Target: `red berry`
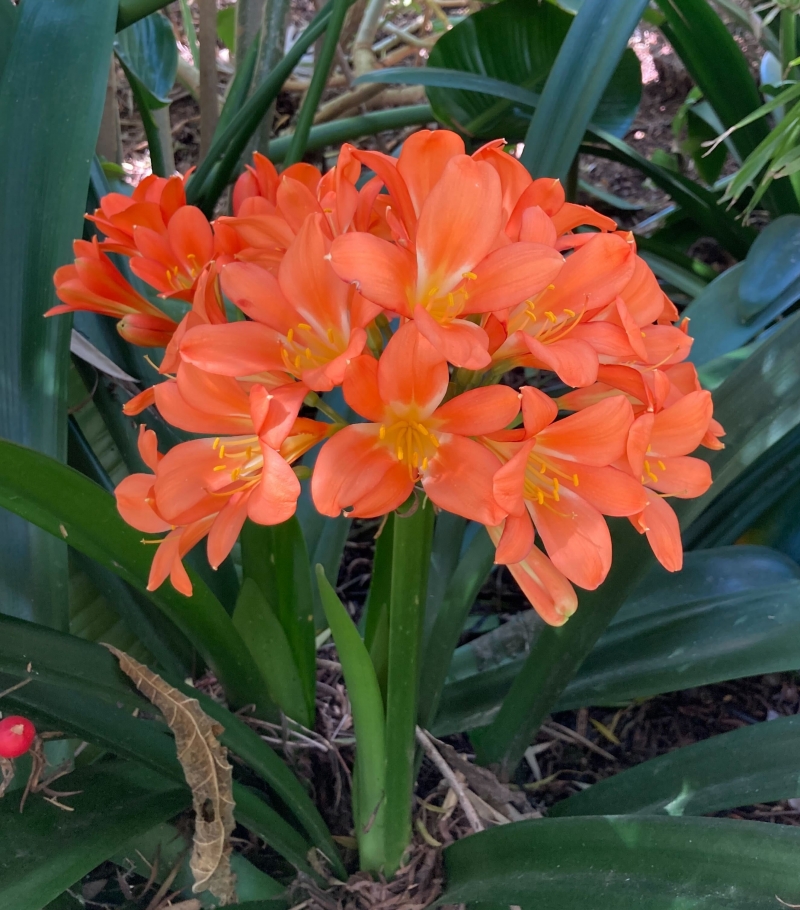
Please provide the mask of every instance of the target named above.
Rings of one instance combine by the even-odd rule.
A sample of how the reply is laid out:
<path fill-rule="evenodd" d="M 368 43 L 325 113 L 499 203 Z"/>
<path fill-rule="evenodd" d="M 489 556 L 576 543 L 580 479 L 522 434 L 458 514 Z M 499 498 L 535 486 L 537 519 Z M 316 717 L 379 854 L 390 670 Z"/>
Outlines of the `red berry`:
<path fill-rule="evenodd" d="M 0 720 L 0 757 L 8 759 L 19 757 L 28 751 L 36 735 L 35 726 L 27 719 L 20 716 L 10 716 Z"/>

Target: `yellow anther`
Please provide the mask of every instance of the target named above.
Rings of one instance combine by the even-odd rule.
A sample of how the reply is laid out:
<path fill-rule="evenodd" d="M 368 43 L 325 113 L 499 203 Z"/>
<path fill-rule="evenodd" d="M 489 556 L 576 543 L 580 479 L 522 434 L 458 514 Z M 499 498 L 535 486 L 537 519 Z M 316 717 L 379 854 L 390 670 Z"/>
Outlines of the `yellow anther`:
<path fill-rule="evenodd" d="M 227 466 L 225 465 L 216 465 L 218 466 L 214 466 L 213 471 L 216 472 L 224 470 L 226 470 Z"/>
<path fill-rule="evenodd" d="M 311 351 L 309 347 L 308 346 L 305 350 L 305 355 L 307 359 L 311 359 Z"/>
<path fill-rule="evenodd" d="M 663 461 L 660 460 L 657 462 L 661 470 L 664 471 L 666 470 L 666 466 L 663 462 Z"/>
<path fill-rule="evenodd" d="M 579 478 L 577 474 L 573 474 L 573 483 L 576 488 L 579 484 Z"/>
<path fill-rule="evenodd" d="M 231 480 L 233 481 L 237 480 L 241 473 L 241 469 L 237 467 L 237 468 L 232 471 L 231 476 Z"/>
<path fill-rule="evenodd" d="M 539 473 L 544 474 L 545 473 L 547 469 L 547 465 L 544 463 L 542 463 Z"/>
<path fill-rule="evenodd" d="M 379 431 L 379 439 L 384 440 L 386 436 L 386 427 L 383 425 L 381 425 Z"/>
<path fill-rule="evenodd" d="M 423 472 L 427 470 L 428 466 L 428 458 L 424 456 L 422 463 L 422 470 Z"/>
<path fill-rule="evenodd" d="M 555 476 L 553 479 L 554 490 L 554 494 L 557 494 L 559 489 L 559 484 L 558 480 Z"/>
<path fill-rule="evenodd" d="M 248 446 L 246 450 L 246 460 L 248 461 L 252 458 L 252 454 L 253 450 L 251 446 Z"/>
<path fill-rule="evenodd" d="M 226 446 L 222 445 L 219 447 L 219 451 L 218 456 L 220 459 L 224 458 L 225 451 L 225 447 Z"/>
<path fill-rule="evenodd" d="M 220 443 L 220 437 L 216 437 L 213 441 L 212 446 L 212 450 L 216 450 Z"/>
<path fill-rule="evenodd" d="M 428 430 L 423 424 L 419 423 L 417 425 L 416 423 L 416 428 L 422 435 L 426 436 L 430 435 Z"/>
<path fill-rule="evenodd" d="M 647 337 L 645 332 L 643 331 L 641 331 L 641 337 Z"/>
<path fill-rule="evenodd" d="M 436 448 L 438 448 L 440 444 L 438 439 L 435 434 L 431 433 L 429 434 L 431 439 L 431 440 Z"/>
<path fill-rule="evenodd" d="M 555 290 L 555 287 L 557 287 L 553 284 L 551 284 L 547 286 L 546 290 Z"/>
<path fill-rule="evenodd" d="M 462 273 L 462 278 L 469 280 L 476 280 L 478 276 L 473 272 L 469 271 Z"/>
<path fill-rule="evenodd" d="M 544 496 L 543 492 L 539 489 L 538 491 L 537 489 L 537 496 L 539 504 L 542 505 L 544 504 Z"/>
<path fill-rule="evenodd" d="M 329 342 L 333 343 L 334 339 L 334 331 L 332 327 L 327 328 L 327 337 L 329 341 Z"/>
<path fill-rule="evenodd" d="M 452 292 L 449 292 L 447 296 L 448 302 L 448 309 L 451 309 L 455 307 L 455 305 L 454 296 Z"/>
<path fill-rule="evenodd" d="M 557 318 L 555 314 L 551 311 L 547 311 L 546 310 L 545 315 L 551 322 L 551 323 L 555 323 L 557 322 Z"/>
<path fill-rule="evenodd" d="M 433 297 L 438 293 L 439 289 L 438 287 L 432 287 L 428 292 L 428 297 Z"/>
<path fill-rule="evenodd" d="M 419 464 L 419 453 L 415 450 L 413 454 L 412 463 L 414 468 L 418 468 Z"/>
<path fill-rule="evenodd" d="M 300 355 L 299 355 L 295 357 L 294 364 L 295 368 L 298 369 L 300 368 L 301 360 L 301 359 Z"/>
<path fill-rule="evenodd" d="M 403 459 L 403 451 L 402 447 L 398 446 L 397 449 L 397 456 L 398 460 L 402 461 Z"/>
<path fill-rule="evenodd" d="M 293 341 L 294 333 L 294 329 L 290 328 L 287 333 L 287 339 L 290 343 Z"/>
<path fill-rule="evenodd" d="M 573 317 L 576 315 L 574 311 L 570 309 L 566 308 L 565 307 L 563 312 L 569 316 L 569 317 Z"/>

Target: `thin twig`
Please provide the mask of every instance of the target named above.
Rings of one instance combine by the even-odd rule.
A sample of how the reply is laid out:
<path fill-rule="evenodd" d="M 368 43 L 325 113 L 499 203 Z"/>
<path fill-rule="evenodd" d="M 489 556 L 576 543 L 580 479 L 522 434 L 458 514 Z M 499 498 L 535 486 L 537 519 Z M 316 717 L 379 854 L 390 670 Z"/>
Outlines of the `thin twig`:
<path fill-rule="evenodd" d="M 31 678 L 27 678 L 23 680 L 1 692 L 0 693 L 0 699 L 1 699 L 19 689 L 30 683 L 32 680 Z"/>
<path fill-rule="evenodd" d="M 200 50 L 200 78 L 201 122 L 200 135 L 201 143 L 200 160 L 204 158 L 211 145 L 219 116 L 217 88 L 216 45 L 216 0 L 199 0 Z"/>
<path fill-rule="evenodd" d="M 541 731 L 558 739 L 580 744 L 606 759 L 613 762 L 618 761 L 615 757 L 594 743 L 567 727 L 552 721 L 550 725 L 542 725 Z"/>
<path fill-rule="evenodd" d="M 416 740 L 442 775 L 456 795 L 464 813 L 469 823 L 475 832 L 485 830 L 467 794 L 453 771 L 438 751 L 428 736 L 418 725 L 416 731 Z"/>

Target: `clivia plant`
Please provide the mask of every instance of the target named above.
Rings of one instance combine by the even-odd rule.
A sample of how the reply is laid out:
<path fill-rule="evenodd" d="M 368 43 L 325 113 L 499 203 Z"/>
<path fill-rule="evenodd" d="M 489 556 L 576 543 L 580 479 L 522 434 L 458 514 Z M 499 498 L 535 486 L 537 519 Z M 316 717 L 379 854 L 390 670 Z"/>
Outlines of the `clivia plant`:
<path fill-rule="evenodd" d="M 730 544 L 760 516 L 794 454 L 797 316 L 771 327 L 712 396 L 692 360 L 693 332 L 642 254 L 647 244 L 595 209 L 575 203 L 551 167 L 552 150 L 532 132 L 521 159 L 498 137 L 485 143 L 444 128 L 412 132 L 396 157 L 338 140 L 336 163 L 325 171 L 301 160 L 349 3 L 331 0 L 280 63 L 259 81 L 243 55 L 229 99 L 205 160 L 190 174 L 150 174 L 130 193 L 109 187 L 100 165 L 88 168 L 114 29 L 137 21 L 160 4 L 123 3 L 118 10 L 85 0 L 65 16 L 69 71 L 48 96 L 57 111 L 64 85 L 98 94 L 69 132 L 71 155 L 45 135 L 26 158 L 13 145 L 21 109 L 10 101 L 31 76 L 23 62 L 59 22 L 28 0 L 12 12 L 15 32 L 0 91 L 0 195 L 23 211 L 11 162 L 35 160 L 64 194 L 58 219 L 29 219 L 9 237 L 9 296 L 21 319 L 4 367 L 21 392 L 0 448 L 0 503 L 17 518 L 21 558 L 1 558 L 19 609 L 0 615 L 0 680 L 4 703 L 43 728 L 65 731 L 58 758 L 73 766 L 69 808 L 30 800 L 22 814 L 0 804 L 0 840 L 28 844 L 16 868 L 0 863 L 0 902 L 22 910 L 73 907 L 73 885 L 102 863 L 175 850 L 175 876 L 191 848 L 186 885 L 203 905 L 282 906 L 354 894 L 411 875 L 417 775 L 424 753 L 435 762 L 469 821 L 475 810 L 434 736 L 467 734 L 477 762 L 511 783 L 536 731 L 553 709 L 619 703 L 685 686 L 796 666 L 800 570 L 771 549 L 718 547 L 685 558 L 683 542 Z M 464 837 L 444 850 L 443 901 L 476 906 L 766 907 L 797 900 L 795 828 L 703 816 L 752 802 L 797 796 L 795 718 L 783 718 L 676 751 L 576 793 L 543 818 L 530 817 Z M 644 3 L 586 0 L 568 29 L 535 113 L 543 119 L 561 97 L 569 127 L 546 135 L 569 166 Z M 317 651 L 330 637 L 346 688 L 354 738 L 350 821 L 329 827 L 311 793 L 318 782 L 296 774 L 257 730 L 313 731 L 317 709 Z M 281 170 L 258 152 L 233 179 L 249 138 L 302 55 L 323 34 L 321 54 Z M 459 647 L 475 597 L 495 564 L 506 566 L 533 609 L 483 636 Z M 370 589 L 362 615 L 353 617 L 336 592 L 342 553 L 354 521 L 375 523 Z M 64 592 L 69 546 L 74 587 L 88 579 L 130 632 L 75 633 Z M 79 389 L 66 413 L 69 324 L 73 316 L 97 374 L 75 361 Z M 78 417 L 88 407 L 110 444 L 104 452 Z M 244 829 L 271 851 L 233 849 Z M 79 56 L 89 27 L 103 50 Z M 83 239 L 77 237 L 87 182 L 91 194 Z M 171 871 L 153 863 L 141 876 L 169 881 Z M 170 823 L 192 807 L 193 834 Z M 53 811 L 69 849 L 52 846 Z M 33 70 L 42 91 L 54 81 L 44 65 Z M 722 230 L 746 247 L 747 234 L 725 222 Z M 562 82 L 571 59 L 575 84 Z"/>

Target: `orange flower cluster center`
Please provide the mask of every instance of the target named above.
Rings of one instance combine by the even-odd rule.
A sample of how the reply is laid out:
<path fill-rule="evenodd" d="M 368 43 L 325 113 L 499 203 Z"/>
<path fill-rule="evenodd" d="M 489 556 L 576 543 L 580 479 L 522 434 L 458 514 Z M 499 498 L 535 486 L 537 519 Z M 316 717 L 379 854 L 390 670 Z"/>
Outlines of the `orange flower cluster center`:
<path fill-rule="evenodd" d="M 425 422 L 407 415 L 380 426 L 379 437 L 394 454 L 399 462 L 407 466 L 411 479 L 417 479 L 421 473 L 428 469 L 429 462 L 435 455 L 440 443 L 438 438 L 430 427 Z"/>
<path fill-rule="evenodd" d="M 213 468 L 214 473 L 218 473 L 224 477 L 228 473 L 231 484 L 241 480 L 241 484 L 232 489 L 219 492 L 212 494 L 219 496 L 229 496 L 249 488 L 259 481 L 263 464 L 263 460 L 257 435 L 237 438 L 229 438 L 222 444 L 218 436 L 214 441 L 213 446 L 221 462 Z"/>
<path fill-rule="evenodd" d="M 524 497 L 528 500 L 536 503 L 560 514 L 566 514 L 553 507 L 552 503 L 560 503 L 560 486 L 566 482 L 576 487 L 580 484 L 577 474 L 570 475 L 553 465 L 550 460 L 531 452 L 528 458 L 525 475 L 524 486 Z"/>

